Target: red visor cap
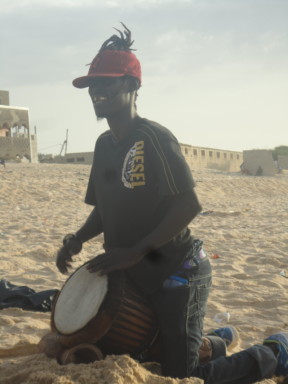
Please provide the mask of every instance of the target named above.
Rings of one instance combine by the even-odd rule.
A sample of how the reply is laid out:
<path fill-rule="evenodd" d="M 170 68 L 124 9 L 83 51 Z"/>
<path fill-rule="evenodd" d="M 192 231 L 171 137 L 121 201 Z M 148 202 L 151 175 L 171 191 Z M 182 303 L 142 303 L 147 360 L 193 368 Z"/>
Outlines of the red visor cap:
<path fill-rule="evenodd" d="M 139 61 L 135 55 L 131 52 L 127 51 L 111 50 L 104 50 L 97 54 L 93 60 L 91 64 L 87 75 L 74 79 L 72 83 L 75 87 L 80 88 L 84 88 L 89 86 L 93 78 L 98 77 L 119 77 L 127 75 L 134 77 L 138 79 L 141 86 L 141 66 Z"/>

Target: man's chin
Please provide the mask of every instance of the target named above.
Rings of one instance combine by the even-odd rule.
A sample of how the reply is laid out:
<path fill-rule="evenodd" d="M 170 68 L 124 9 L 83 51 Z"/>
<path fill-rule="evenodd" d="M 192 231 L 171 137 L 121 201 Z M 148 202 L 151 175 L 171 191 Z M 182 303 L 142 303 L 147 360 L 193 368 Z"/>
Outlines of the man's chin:
<path fill-rule="evenodd" d="M 97 113 L 95 109 L 95 113 L 97 121 L 101 121 L 106 118 L 105 114 L 98 112 Z"/>
<path fill-rule="evenodd" d="M 100 121 L 104 119 L 105 117 L 106 119 L 106 115 L 103 111 L 97 110 L 94 106 L 94 110 L 96 117 L 97 121 Z"/>

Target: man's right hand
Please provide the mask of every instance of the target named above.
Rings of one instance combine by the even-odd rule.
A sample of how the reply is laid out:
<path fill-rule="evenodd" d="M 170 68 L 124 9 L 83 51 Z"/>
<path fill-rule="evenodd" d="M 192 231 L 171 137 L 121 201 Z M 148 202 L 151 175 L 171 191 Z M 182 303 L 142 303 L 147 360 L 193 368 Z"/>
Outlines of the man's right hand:
<path fill-rule="evenodd" d="M 82 241 L 73 234 L 69 234 L 64 237 L 63 241 L 63 245 L 59 250 L 57 253 L 56 264 L 57 267 L 62 274 L 66 273 L 71 266 L 70 262 L 72 262 L 72 256 L 78 254 L 82 249 Z"/>

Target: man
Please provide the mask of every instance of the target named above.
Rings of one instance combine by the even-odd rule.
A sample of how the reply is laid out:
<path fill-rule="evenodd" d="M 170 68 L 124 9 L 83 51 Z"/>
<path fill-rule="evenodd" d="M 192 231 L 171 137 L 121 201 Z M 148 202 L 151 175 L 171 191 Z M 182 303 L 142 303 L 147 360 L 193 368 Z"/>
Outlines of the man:
<path fill-rule="evenodd" d="M 75 234 L 66 236 L 57 257 L 57 267 L 64 274 L 71 265 L 71 256 L 81 251 L 83 243 L 103 232 L 106 252 L 89 261 L 87 268 L 91 273 L 98 271 L 104 275 L 116 270 L 124 270 L 127 277 L 145 294 L 149 296 L 159 323 L 161 339 L 161 366 L 164 375 L 180 378 L 194 376 L 204 379 L 206 383 L 250 383 L 272 375 L 276 371 L 278 348 L 288 347 L 288 338 L 283 334 L 270 340 L 276 350 L 266 346 L 256 346 L 227 358 L 221 357 L 206 364 L 199 364 L 199 351 L 202 341 L 203 322 L 208 295 L 211 284 L 211 266 L 202 246 L 202 242 L 191 235 L 188 225 L 200 211 L 201 207 L 194 190 L 195 185 L 189 168 L 181 152 L 178 142 L 170 131 L 156 123 L 140 117 L 137 112 L 136 105 L 137 92 L 141 84 L 141 69 L 139 61 L 131 51 L 131 32 L 124 25 L 125 31 L 120 36 L 114 35 L 104 43 L 91 64 L 88 75 L 75 79 L 72 84 L 78 88 L 88 87 L 97 119 L 106 118 L 110 130 L 100 135 L 96 143 L 93 162 L 85 202 L 94 207 L 86 222 Z"/>

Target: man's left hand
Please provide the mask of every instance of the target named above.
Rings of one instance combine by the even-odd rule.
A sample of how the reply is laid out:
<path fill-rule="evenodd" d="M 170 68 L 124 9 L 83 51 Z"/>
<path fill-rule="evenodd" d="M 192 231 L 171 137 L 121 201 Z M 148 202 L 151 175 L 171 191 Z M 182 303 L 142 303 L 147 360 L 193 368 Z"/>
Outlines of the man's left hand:
<path fill-rule="evenodd" d="M 119 270 L 126 269 L 138 263 L 142 259 L 143 255 L 131 248 L 113 248 L 115 249 L 108 250 L 103 254 L 98 255 L 89 262 L 86 267 L 88 271 L 92 273 L 99 271 L 101 275 L 107 274 L 114 271 Z"/>

